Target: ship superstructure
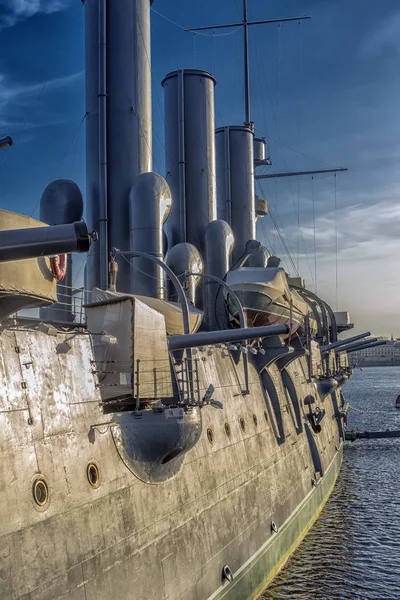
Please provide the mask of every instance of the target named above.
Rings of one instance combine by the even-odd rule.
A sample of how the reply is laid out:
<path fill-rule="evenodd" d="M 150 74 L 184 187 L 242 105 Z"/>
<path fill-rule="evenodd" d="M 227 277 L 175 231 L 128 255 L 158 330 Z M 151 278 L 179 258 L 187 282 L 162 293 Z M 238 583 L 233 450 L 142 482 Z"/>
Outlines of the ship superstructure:
<path fill-rule="evenodd" d="M 254 169 L 266 160 L 265 141 L 255 137 L 251 122 L 214 129 L 214 76 L 202 70 L 175 70 L 164 77 L 166 176 L 152 172 L 150 24 L 150 0 L 86 0 L 87 202 L 88 228 L 82 221 L 82 197 L 75 183 L 59 179 L 46 188 L 41 201 L 41 222 L 0 210 L 0 384 L 1 479 L 0 494 L 0 597 L 9 600 L 28 599 L 108 600 L 254 598 L 275 574 L 315 520 L 336 481 L 342 458 L 346 410 L 341 388 L 351 374 L 347 354 L 365 343 L 366 334 L 340 342 L 337 334 L 351 327 L 347 313 L 335 313 L 298 278 L 289 277 L 277 259 L 255 239 L 255 222 L 268 212 L 266 202 L 254 196 Z M 67 261 L 57 255 L 88 249 L 86 321 L 78 326 L 71 322 L 72 295 L 67 296 L 68 315 L 60 317 L 61 275 Z M 14 313 L 30 307 L 41 307 L 40 320 L 24 320 Z"/>

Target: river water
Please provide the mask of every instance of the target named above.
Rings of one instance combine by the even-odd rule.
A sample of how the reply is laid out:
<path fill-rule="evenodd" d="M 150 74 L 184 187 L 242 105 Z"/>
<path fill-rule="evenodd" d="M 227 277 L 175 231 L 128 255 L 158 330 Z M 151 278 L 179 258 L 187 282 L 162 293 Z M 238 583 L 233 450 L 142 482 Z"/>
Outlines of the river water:
<path fill-rule="evenodd" d="M 336 486 L 321 515 L 299 547 L 266 591 L 261 595 L 260 600 L 278 600 L 290 598 L 294 600 L 367 600 L 400 599 L 400 438 L 379 440 L 360 440 L 353 443 L 346 442 L 342 469 Z M 395 400 L 400 391 L 400 367 L 377 367 L 373 368 L 356 369 L 354 375 L 343 390 L 345 399 L 350 405 L 348 416 L 348 429 L 373 430 L 400 429 L 400 409 L 393 408 Z"/>

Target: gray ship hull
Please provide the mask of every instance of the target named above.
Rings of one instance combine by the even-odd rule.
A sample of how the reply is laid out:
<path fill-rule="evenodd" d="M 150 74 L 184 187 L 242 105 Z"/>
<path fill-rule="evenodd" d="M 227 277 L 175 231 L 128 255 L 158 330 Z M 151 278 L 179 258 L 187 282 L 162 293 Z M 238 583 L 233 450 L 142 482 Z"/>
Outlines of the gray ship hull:
<path fill-rule="evenodd" d="M 0 441 L 0 598 L 10 600 L 110 600 L 178 599 L 191 600 L 254 598 L 279 569 L 316 518 L 332 488 L 341 464 L 343 431 L 340 412 L 341 396 L 337 390 L 323 400 L 317 397 L 316 386 L 308 381 L 306 357 L 298 358 L 284 368 L 294 385 L 295 397 L 284 388 L 281 374 L 275 363 L 268 368 L 279 403 L 268 395 L 255 368 L 249 368 L 249 396 L 243 396 L 244 376 L 241 361 L 237 365 L 230 354 L 218 348 L 198 353 L 200 393 L 204 394 L 211 382 L 223 408 L 203 407 L 201 439 L 187 455 L 173 478 L 157 485 L 144 483 L 125 466 L 114 441 L 110 415 L 103 415 L 89 334 L 61 333 L 50 335 L 32 330 L 9 330 L 0 335 L 0 414 L 2 437 Z M 319 433 L 312 430 L 305 399 L 311 396 L 325 413 Z M 48 485 L 49 499 L 42 508 L 32 498 L 32 483 L 41 476 Z M 87 479 L 87 465 L 92 462 L 99 468 L 100 484 L 92 488 Z M 221 573 L 226 564 L 233 574 L 233 581 L 222 580 Z"/>

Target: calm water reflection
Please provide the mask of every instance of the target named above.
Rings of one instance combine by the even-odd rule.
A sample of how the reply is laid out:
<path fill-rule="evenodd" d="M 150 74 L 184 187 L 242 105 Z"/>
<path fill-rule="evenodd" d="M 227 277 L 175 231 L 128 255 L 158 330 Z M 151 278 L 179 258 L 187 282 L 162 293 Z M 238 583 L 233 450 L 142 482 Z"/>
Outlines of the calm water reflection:
<path fill-rule="evenodd" d="M 276 600 L 290 598 L 298 600 L 334 600 L 338 599 L 367 600 L 400 599 L 400 439 L 394 440 L 361 441 L 346 444 L 343 467 L 336 487 L 320 517 L 300 546 L 268 589 L 263 594 L 259 600 Z M 400 367 L 380 367 L 357 370 L 344 389 L 346 399 L 351 405 L 348 415 L 349 428 L 360 430 L 400 429 L 400 409 L 394 409 L 394 400 L 400 392 Z"/>

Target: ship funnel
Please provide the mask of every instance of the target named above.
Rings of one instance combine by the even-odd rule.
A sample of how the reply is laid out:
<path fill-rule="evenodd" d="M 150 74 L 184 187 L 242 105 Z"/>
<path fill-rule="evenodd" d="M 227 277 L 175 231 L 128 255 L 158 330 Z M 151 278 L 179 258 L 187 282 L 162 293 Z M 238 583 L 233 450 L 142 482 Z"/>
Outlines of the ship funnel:
<path fill-rule="evenodd" d="M 193 277 L 193 276 L 186 278 L 186 273 L 203 273 L 203 264 L 201 256 L 196 247 L 188 243 L 181 243 L 174 246 L 168 253 L 165 262 L 175 274 L 184 288 L 188 299 L 193 304 L 195 304 L 196 294 L 196 288 L 199 283 L 199 278 Z"/>
<path fill-rule="evenodd" d="M 172 204 L 172 197 L 168 184 L 162 176 L 156 173 L 142 173 L 137 179 L 132 188 L 130 196 L 130 236 L 131 242 L 130 247 L 131 251 L 141 251 L 163 259 L 163 225 L 168 217 Z M 163 275 L 161 267 L 142 257 L 131 258 L 131 293 L 139 295 L 150 296 L 163 299 L 164 295 Z"/>
<path fill-rule="evenodd" d="M 126 249 L 130 247 L 129 202 L 130 192 L 138 175 L 152 170 L 151 66 L 150 61 L 150 0 L 90 0 L 85 3 L 86 151 L 87 215 L 89 228 L 99 231 L 99 243 L 94 246 L 88 257 L 87 278 L 87 287 L 107 287 L 107 269 L 110 249 L 114 247 Z M 130 265 L 125 261 L 121 262 L 118 278 L 118 291 L 130 292 Z"/>
<path fill-rule="evenodd" d="M 174 202 L 166 228 L 169 251 L 178 243 L 187 242 L 194 245 L 202 252 L 204 251 L 204 235 L 209 222 L 216 219 L 215 137 L 214 132 L 214 92 L 215 80 L 208 72 L 196 70 L 181 70 L 169 73 L 162 82 L 165 99 L 165 141 L 166 179 L 171 188 Z"/>
<path fill-rule="evenodd" d="M 244 253 L 247 241 L 256 237 L 255 195 L 254 182 L 254 134 L 252 130 L 244 126 L 236 126 L 232 127 L 223 127 L 216 130 L 216 155 L 218 190 L 218 218 L 224 219 L 231 227 L 235 238 L 235 245 L 232 256 L 233 264 Z"/>
<path fill-rule="evenodd" d="M 206 271 L 209 275 L 223 279 L 228 271 L 230 256 L 232 252 L 234 244 L 234 239 L 232 231 L 230 227 L 225 221 L 219 219 L 210 222 L 206 230 L 205 237 L 205 253 Z M 204 279 L 205 293 L 205 328 L 208 330 L 213 330 L 218 328 L 215 318 L 215 308 L 216 296 L 220 285 L 215 281 Z"/>

